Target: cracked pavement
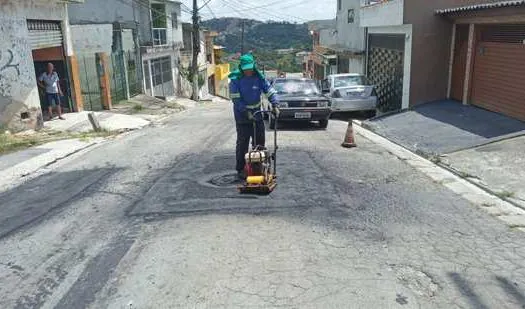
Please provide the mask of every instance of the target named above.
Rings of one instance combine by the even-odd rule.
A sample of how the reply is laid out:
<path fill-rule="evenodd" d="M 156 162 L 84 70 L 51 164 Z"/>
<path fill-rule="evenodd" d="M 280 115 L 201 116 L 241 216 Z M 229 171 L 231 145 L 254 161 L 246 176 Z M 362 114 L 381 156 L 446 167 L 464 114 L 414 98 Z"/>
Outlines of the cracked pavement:
<path fill-rule="evenodd" d="M 214 186 L 208 181 L 232 174 L 235 132 L 229 102 L 203 105 L 174 116 L 164 125 L 137 131 L 100 146 L 80 156 L 58 162 L 41 176 L 0 194 L 0 308 L 287 308 L 525 308 L 525 240 L 523 232 L 509 226 L 445 188 L 365 138 L 356 135 L 358 147 L 350 150 L 340 147 L 347 123 L 332 120 L 327 131 L 285 125 L 279 135 L 278 171 L 280 176 L 277 190 L 268 197 L 239 198 L 234 186 Z"/>

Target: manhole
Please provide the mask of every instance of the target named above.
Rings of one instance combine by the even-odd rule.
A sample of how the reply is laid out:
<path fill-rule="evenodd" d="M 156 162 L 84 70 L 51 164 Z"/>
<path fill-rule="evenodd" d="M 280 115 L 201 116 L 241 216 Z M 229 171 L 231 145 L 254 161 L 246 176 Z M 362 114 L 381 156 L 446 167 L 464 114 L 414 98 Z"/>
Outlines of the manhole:
<path fill-rule="evenodd" d="M 238 187 L 236 186 L 240 184 L 240 182 L 238 178 L 237 173 L 228 172 L 224 173 L 218 174 L 213 175 L 206 180 L 205 181 L 203 184 L 210 185 L 216 187 Z"/>

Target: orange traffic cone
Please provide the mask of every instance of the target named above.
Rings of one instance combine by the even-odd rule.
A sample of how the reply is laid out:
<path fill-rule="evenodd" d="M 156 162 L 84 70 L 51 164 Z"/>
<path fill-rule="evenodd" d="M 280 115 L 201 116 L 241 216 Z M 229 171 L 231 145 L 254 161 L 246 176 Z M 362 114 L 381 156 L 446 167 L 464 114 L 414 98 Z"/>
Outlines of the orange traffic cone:
<path fill-rule="evenodd" d="M 348 123 L 348 127 L 346 132 L 344 140 L 341 146 L 347 148 L 357 147 L 356 146 L 354 139 L 354 134 L 353 130 L 352 121 L 349 121 Z"/>

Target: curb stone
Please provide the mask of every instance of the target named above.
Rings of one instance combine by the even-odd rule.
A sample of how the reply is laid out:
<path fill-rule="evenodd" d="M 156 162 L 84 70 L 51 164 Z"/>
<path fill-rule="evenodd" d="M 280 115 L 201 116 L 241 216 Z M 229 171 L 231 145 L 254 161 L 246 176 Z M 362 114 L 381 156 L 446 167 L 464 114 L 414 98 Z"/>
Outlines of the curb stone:
<path fill-rule="evenodd" d="M 436 164 L 425 158 L 412 152 L 405 148 L 365 128 L 361 125 L 361 121 L 352 121 L 355 128 L 356 133 L 368 139 L 384 148 L 392 154 L 405 162 L 412 167 L 426 175 L 436 182 L 441 184 L 445 187 L 467 200 L 481 209 L 505 222 L 510 227 L 525 232 L 525 210 L 515 204 L 501 198 L 486 190 L 475 183 L 459 176 L 451 171 L 441 166 Z"/>

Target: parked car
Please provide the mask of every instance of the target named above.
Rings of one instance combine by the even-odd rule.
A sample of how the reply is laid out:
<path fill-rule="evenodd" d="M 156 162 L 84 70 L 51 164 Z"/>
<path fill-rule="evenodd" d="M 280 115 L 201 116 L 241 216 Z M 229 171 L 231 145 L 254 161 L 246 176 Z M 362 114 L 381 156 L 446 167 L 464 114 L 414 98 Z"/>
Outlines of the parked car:
<path fill-rule="evenodd" d="M 301 78 L 278 78 L 273 82 L 273 86 L 277 92 L 280 112 L 279 121 L 318 121 L 322 128 L 327 128 L 331 112 L 329 104 L 329 99 L 323 95 L 313 79 Z M 269 117 L 269 125 L 271 129 L 275 128 L 275 118 Z M 263 100 L 263 108 L 268 109 L 269 105 L 267 100 Z"/>
<path fill-rule="evenodd" d="M 369 112 L 370 116 L 375 116 L 378 101 L 376 92 L 374 86 L 366 84 L 366 79 L 364 75 L 352 73 L 348 73 L 344 74 L 337 74 L 329 75 L 326 79 L 321 82 L 322 92 L 330 99 L 332 112 L 347 112 L 360 111 Z"/>

